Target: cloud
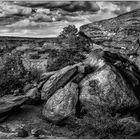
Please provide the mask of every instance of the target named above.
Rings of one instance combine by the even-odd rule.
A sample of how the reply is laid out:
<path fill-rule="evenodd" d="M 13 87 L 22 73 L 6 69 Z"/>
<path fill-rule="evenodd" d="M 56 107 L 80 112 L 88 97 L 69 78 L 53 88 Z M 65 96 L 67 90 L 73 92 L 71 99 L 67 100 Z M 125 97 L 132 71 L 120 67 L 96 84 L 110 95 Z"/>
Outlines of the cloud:
<path fill-rule="evenodd" d="M 111 18 L 130 10 L 134 9 L 139 8 L 140 4 L 140 2 L 106 2 L 78 1 L 68 1 L 58 2 L 54 1 L 50 2 L 46 1 L 17 1 L 13 2 L 12 1 L 8 2 L 1 2 L 0 5 L 0 33 L 1 35 L 20 36 L 26 36 L 49 37 L 56 36 L 61 32 L 63 28 L 69 25 L 75 25 L 78 29 L 81 25 L 96 21 Z"/>
<path fill-rule="evenodd" d="M 28 18 L 32 21 L 45 22 L 53 22 L 53 18 L 51 16 L 44 14 L 38 13 L 36 14 L 31 16 Z"/>
<path fill-rule="evenodd" d="M 64 2 L 60 1 L 61 2 L 57 1 L 51 1 L 53 2 L 49 1 L 51 2 L 45 1 L 15 1 L 14 4 L 23 6 L 32 7 L 34 8 L 37 7 L 52 8 L 58 8 L 66 6 L 71 4 L 71 2 L 69 1 L 62 1 Z"/>
<path fill-rule="evenodd" d="M 44 25 L 42 23 L 34 22 L 36 21 L 31 21 L 28 19 L 23 19 L 25 20 L 21 20 L 12 24 L 5 26 L 5 27 L 9 28 L 13 29 L 11 28 L 16 29 L 30 29 L 39 28 Z"/>
<path fill-rule="evenodd" d="M 99 6 L 94 2 L 86 1 L 76 1 L 74 2 L 73 2 L 69 5 L 62 8 L 63 10 L 71 12 L 80 11 L 89 11 L 96 12 L 100 10 Z"/>
<path fill-rule="evenodd" d="M 109 12 L 117 16 L 118 15 L 128 12 L 132 10 L 140 8 L 140 2 L 136 1 L 116 1 L 118 2 L 114 1 L 115 2 L 111 1 L 113 2 L 97 2 L 97 3 L 100 7 L 101 11 L 105 12 Z"/>
<path fill-rule="evenodd" d="M 57 2 L 59 1 L 46 2 L 32 1 L 28 2 L 30 1 L 25 2 L 21 1 L 23 2 L 16 2 L 14 3 L 20 5 L 24 6 L 35 7 L 33 8 L 38 7 L 48 8 L 50 9 L 59 8 L 63 10 L 71 12 L 82 11 L 90 11 L 95 12 L 99 10 L 99 6 L 95 3 L 97 2 L 83 1 L 61 1 Z"/>
<path fill-rule="evenodd" d="M 32 9 L 28 7 L 24 7 L 16 5 L 13 5 L 9 3 L 5 2 L 1 2 L 0 5 L 0 17 L 5 17 L 13 15 L 18 15 L 23 16 L 30 15 L 32 11 Z"/>

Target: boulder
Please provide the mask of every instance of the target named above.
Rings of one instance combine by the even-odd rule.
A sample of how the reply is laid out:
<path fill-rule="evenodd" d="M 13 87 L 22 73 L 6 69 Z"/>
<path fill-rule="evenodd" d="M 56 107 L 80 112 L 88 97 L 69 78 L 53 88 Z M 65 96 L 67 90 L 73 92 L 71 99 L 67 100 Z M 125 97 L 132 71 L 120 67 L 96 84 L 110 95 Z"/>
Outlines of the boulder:
<path fill-rule="evenodd" d="M 78 85 L 72 82 L 68 83 L 64 88 L 61 88 L 54 93 L 54 95 L 49 98 L 44 107 L 42 112 L 45 119 L 46 119 L 55 123 L 59 122 L 68 117 L 72 114 L 75 113 L 75 108 L 78 98 Z"/>
<path fill-rule="evenodd" d="M 77 65 L 72 65 L 74 66 L 68 66 L 62 69 L 53 75 L 48 79 L 49 80 L 45 82 L 42 88 L 41 99 L 44 100 L 48 100 L 55 92 L 56 91 L 60 88 L 66 85 L 67 83 L 70 79 L 77 71 Z"/>
<path fill-rule="evenodd" d="M 92 107 L 95 106 L 102 106 L 108 108 L 114 111 L 115 114 L 115 111 L 127 111 L 135 108 L 138 107 L 139 103 L 137 99 L 134 94 L 133 90 L 129 86 L 120 74 L 121 73 L 118 73 L 116 69 L 112 66 L 105 64 L 104 66 L 97 70 L 95 72 L 88 75 L 80 82 L 81 91 L 80 96 L 80 100 L 85 107 L 86 108 L 94 112 L 93 113 L 94 115 L 95 111 L 94 109 L 92 110 Z"/>

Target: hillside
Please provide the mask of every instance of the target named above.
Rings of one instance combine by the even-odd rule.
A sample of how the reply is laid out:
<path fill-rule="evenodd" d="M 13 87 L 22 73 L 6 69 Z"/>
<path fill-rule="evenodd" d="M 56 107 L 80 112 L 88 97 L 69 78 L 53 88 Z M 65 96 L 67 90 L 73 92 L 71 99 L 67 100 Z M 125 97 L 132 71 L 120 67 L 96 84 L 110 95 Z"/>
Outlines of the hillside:
<path fill-rule="evenodd" d="M 80 29 L 81 32 L 85 32 L 83 33 L 90 38 L 91 38 L 92 42 L 96 44 L 101 45 L 107 50 L 109 50 L 113 52 L 121 53 L 124 56 L 128 58 L 134 62 L 140 69 L 140 9 L 138 9 L 118 16 L 114 18 L 98 21 L 85 25 L 81 26 Z"/>

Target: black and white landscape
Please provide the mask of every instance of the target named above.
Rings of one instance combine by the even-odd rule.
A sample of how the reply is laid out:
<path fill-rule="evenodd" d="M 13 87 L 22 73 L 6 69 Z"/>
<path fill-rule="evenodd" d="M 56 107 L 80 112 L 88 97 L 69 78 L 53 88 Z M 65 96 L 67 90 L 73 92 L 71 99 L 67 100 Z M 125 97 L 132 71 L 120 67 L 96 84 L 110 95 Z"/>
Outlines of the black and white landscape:
<path fill-rule="evenodd" d="M 51 2 L 50 1 L 4 1 L 0 2 L 0 139 L 17 139 L 15 138 L 36 139 L 40 138 L 47 139 L 70 139 L 74 138 L 78 139 L 97 138 L 117 139 L 140 138 L 140 45 L 140 2 L 136 1 L 111 2 L 79 1 Z"/>

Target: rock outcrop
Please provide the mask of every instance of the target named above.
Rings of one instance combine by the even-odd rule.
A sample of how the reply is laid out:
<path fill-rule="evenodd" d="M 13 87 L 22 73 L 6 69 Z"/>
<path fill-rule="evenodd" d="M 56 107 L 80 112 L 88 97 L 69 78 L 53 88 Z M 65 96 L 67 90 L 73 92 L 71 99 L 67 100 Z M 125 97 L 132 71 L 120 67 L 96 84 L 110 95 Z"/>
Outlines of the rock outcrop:
<path fill-rule="evenodd" d="M 106 49 L 111 51 L 114 52 L 120 53 L 127 57 L 131 60 L 135 62 L 140 69 L 140 66 L 140 23 L 140 9 L 137 9 L 132 11 L 118 16 L 114 18 L 98 21 L 85 25 L 84 25 L 80 27 L 80 31 L 86 36 L 91 39 L 92 42 L 96 44 L 101 45 Z"/>
<path fill-rule="evenodd" d="M 76 107 L 75 105 L 80 103 L 84 108 L 85 111 L 90 113 L 92 116 L 96 116 L 96 112 L 101 112 L 102 116 L 104 114 L 101 109 L 103 107 L 109 110 L 113 110 L 109 113 L 113 112 L 114 114 L 119 113 L 126 114 L 135 109 L 139 106 L 139 102 L 135 94 L 133 89 L 130 84 L 126 81 L 118 69 L 110 63 L 106 63 L 106 62 L 102 56 L 104 54 L 102 50 L 97 50 L 92 52 L 88 55 L 86 60 L 82 64 L 72 66 L 68 66 L 62 69 L 51 76 L 44 84 L 42 90 L 47 86 L 46 91 L 47 92 L 43 92 L 43 96 L 46 101 L 43 111 L 43 116 L 48 120 L 54 122 L 59 122 L 68 117 L 72 114 Z M 81 112 L 83 108 L 78 108 L 79 112 Z"/>

